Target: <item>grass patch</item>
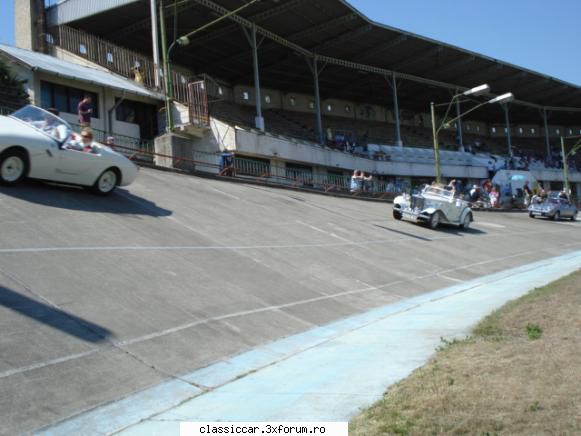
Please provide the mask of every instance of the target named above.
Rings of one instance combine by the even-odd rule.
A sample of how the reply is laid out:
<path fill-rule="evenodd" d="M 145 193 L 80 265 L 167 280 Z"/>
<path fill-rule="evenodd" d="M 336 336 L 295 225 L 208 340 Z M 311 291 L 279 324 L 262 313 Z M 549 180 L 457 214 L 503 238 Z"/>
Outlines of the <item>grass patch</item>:
<path fill-rule="evenodd" d="M 494 435 L 581 434 L 581 310 L 581 270 L 544 287 L 537 289 L 517 300 L 510 302 L 484 319 L 474 328 L 470 337 L 461 341 L 444 339 L 432 360 L 386 392 L 383 399 L 353 419 L 349 426 L 349 435 Z"/>

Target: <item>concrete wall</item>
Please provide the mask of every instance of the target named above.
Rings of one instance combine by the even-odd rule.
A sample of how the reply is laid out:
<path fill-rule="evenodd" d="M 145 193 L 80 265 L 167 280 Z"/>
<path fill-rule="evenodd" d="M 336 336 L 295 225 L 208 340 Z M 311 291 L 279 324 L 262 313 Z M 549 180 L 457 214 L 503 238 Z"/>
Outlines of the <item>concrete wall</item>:
<path fill-rule="evenodd" d="M 367 172 L 381 175 L 422 177 L 434 177 L 435 172 L 433 164 L 425 164 L 401 162 L 377 161 L 363 158 L 342 152 L 319 147 L 311 143 L 295 142 L 265 134 L 261 134 L 248 130 L 236 129 L 236 152 L 244 154 L 294 162 L 304 163 L 327 168 L 348 169 L 360 169 Z M 483 178 L 487 177 L 486 167 L 473 167 L 454 165 L 443 165 L 442 174 L 446 177 L 475 178 Z"/>
<path fill-rule="evenodd" d="M 38 0 L 14 0 L 14 14 L 15 36 L 15 46 L 21 48 L 31 50 L 37 49 L 38 36 L 37 35 L 42 32 L 38 32 L 36 27 L 37 13 L 36 14 Z M 6 2 L 13 0 L 2 0 Z M 2 14 L 7 13 L 4 10 Z"/>

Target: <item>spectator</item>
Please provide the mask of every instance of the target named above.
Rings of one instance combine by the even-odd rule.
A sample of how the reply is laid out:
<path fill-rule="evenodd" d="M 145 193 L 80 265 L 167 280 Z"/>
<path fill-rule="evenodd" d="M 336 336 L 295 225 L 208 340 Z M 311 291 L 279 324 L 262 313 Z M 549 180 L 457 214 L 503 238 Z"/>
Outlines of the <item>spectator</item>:
<path fill-rule="evenodd" d="M 363 189 L 363 177 L 364 177 L 361 171 L 359 170 L 354 170 L 352 177 L 351 176 L 350 192 L 354 193 L 359 192 Z"/>
<path fill-rule="evenodd" d="M 141 67 L 138 65 L 137 65 L 133 67 L 134 80 L 139 84 L 143 84 L 144 83 L 144 79 L 143 75 L 141 71 Z"/>
<path fill-rule="evenodd" d="M 105 144 L 109 146 L 111 146 L 110 147 L 115 145 L 115 140 L 113 136 L 107 136 Z"/>
<path fill-rule="evenodd" d="M 85 95 L 83 99 L 79 102 L 78 107 L 78 111 L 79 123 L 81 127 L 90 127 L 91 121 L 91 114 L 93 113 L 92 100 L 89 95 Z"/>
<path fill-rule="evenodd" d="M 220 169 L 219 176 L 234 176 L 235 174 L 234 154 L 228 150 L 224 150 L 221 155 L 220 164 Z"/>
<path fill-rule="evenodd" d="M 470 201 L 471 202 L 477 202 L 480 198 L 481 190 L 480 192 L 480 187 L 477 185 L 473 185 L 473 186 L 469 193 Z"/>
<path fill-rule="evenodd" d="M 500 207 L 499 206 L 499 194 L 498 190 L 496 186 L 493 186 L 492 190 L 490 194 L 491 207 L 494 208 Z"/>
<path fill-rule="evenodd" d="M 530 203 L 533 193 L 529 185 L 527 180 L 524 184 L 523 189 L 523 191 L 525 195 L 524 202 L 525 206 L 528 206 Z"/>
<path fill-rule="evenodd" d="M 371 174 L 367 175 L 364 172 L 363 174 L 363 182 L 362 186 L 364 191 L 367 192 L 371 192 L 372 190 L 372 181 L 373 177 Z"/>

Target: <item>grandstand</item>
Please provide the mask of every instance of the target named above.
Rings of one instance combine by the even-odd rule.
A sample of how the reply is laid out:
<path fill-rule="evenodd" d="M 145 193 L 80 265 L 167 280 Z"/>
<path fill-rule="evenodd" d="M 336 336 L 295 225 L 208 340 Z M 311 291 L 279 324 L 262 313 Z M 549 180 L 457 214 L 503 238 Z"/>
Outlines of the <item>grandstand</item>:
<path fill-rule="evenodd" d="M 453 94 L 486 82 L 496 93 L 513 92 L 518 98 L 509 106 L 485 106 L 439 134 L 444 177 L 464 178 L 468 184 L 486 177 L 490 159 L 501 169 L 512 151 L 511 165 L 527 167 L 548 187 L 559 188 L 562 183 L 559 137 L 581 135 L 581 88 L 570 83 L 371 21 L 343 0 L 308 2 L 303 0 L 261 1 L 194 35 L 187 46 L 180 45 L 177 36 L 189 33 L 245 4 L 237 0 L 195 0 L 175 3 L 154 1 L 120 0 L 91 4 L 78 0 L 63 0 L 46 8 L 42 0 L 15 0 L 22 10 L 31 12 L 17 16 L 17 45 L 106 70 L 132 79 L 135 64 L 143 71 L 144 86 L 158 91 L 165 87 L 158 57 L 160 41 L 151 34 L 159 31 L 158 20 L 164 19 L 170 52 L 174 119 L 180 138 L 189 137 L 189 147 L 157 148 L 167 153 L 181 149 L 179 158 L 192 158 L 229 149 L 240 159 L 267 161 L 282 174 L 309 174 L 328 179 L 347 178 L 355 168 L 377 175 L 378 182 L 413 182 L 435 175 L 429 102 L 448 102 Z M 192 102 L 191 83 L 201 83 L 208 103 L 200 106 Z M 571 178 L 577 191 L 581 190 L 581 173 L 572 170 Z M 168 127 L 160 101 L 159 131 Z M 581 162 L 571 161 L 572 169 L 581 168 Z"/>

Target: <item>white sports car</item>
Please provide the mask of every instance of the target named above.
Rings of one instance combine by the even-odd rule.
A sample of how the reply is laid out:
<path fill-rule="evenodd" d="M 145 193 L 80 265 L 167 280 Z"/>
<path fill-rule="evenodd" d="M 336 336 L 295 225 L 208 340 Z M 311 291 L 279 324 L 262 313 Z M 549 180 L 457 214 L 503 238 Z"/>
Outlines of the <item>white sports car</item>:
<path fill-rule="evenodd" d="M 26 177 L 69 184 L 91 187 L 94 192 L 103 195 L 111 193 L 118 186 L 130 185 L 137 177 L 138 169 L 130 160 L 106 146 L 97 143 L 88 153 L 72 146 L 77 143 L 70 125 L 62 119 L 36 106 L 28 105 L 7 116 L 0 116 L 0 183 L 7 185 L 15 184 Z"/>

